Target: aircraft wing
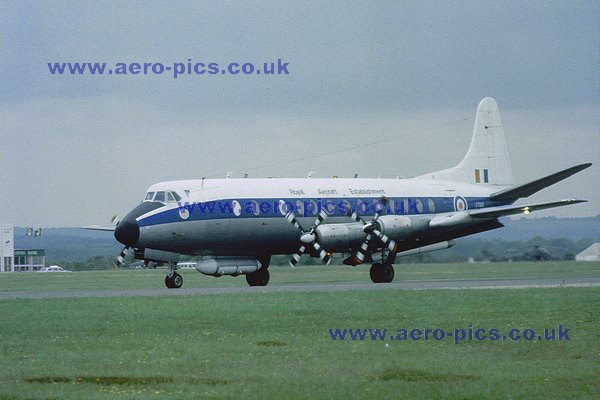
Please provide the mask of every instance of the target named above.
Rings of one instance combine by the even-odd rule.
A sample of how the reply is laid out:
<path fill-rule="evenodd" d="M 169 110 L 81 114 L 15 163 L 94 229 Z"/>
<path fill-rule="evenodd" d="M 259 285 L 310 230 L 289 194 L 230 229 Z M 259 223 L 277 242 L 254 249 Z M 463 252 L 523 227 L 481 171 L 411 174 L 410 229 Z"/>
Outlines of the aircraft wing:
<path fill-rule="evenodd" d="M 496 218 L 504 216 L 519 214 L 523 213 L 528 214 L 529 212 L 551 208 L 587 202 L 587 200 L 569 199 L 564 200 L 544 203 L 539 203 L 527 205 L 511 206 L 506 206 L 477 210 L 473 210 L 467 211 L 470 216 L 476 218 Z"/>
<path fill-rule="evenodd" d="M 543 189 L 567 178 L 591 166 L 591 163 L 585 163 L 558 172 L 536 180 L 528 183 L 510 188 L 494 193 L 489 198 L 494 201 L 505 202 L 510 202 L 515 201 L 520 198 L 525 198 Z"/>
<path fill-rule="evenodd" d="M 103 227 L 96 225 L 88 225 L 90 226 L 86 226 L 82 227 L 83 229 L 90 230 L 109 231 L 114 231 L 115 229 L 115 227 Z"/>
<path fill-rule="evenodd" d="M 443 227 L 451 227 L 471 223 L 478 219 L 489 219 L 518 214 L 527 214 L 533 211 L 587 202 L 587 200 L 569 199 L 559 201 L 514 206 L 504 206 L 475 210 L 470 210 L 457 213 L 440 214 L 434 217 L 429 223 L 430 228 Z"/>

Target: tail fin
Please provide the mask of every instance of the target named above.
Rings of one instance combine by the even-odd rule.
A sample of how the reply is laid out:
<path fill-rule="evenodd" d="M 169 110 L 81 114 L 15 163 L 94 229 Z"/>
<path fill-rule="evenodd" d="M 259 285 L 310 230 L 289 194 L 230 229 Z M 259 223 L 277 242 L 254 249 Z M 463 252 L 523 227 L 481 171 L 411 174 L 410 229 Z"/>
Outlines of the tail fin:
<path fill-rule="evenodd" d="M 421 176 L 420 179 L 429 179 L 498 186 L 511 186 L 513 182 L 512 172 L 503 132 L 498 106 L 493 98 L 486 97 L 479 104 L 472 138 L 469 150 L 463 160 L 455 167 Z"/>

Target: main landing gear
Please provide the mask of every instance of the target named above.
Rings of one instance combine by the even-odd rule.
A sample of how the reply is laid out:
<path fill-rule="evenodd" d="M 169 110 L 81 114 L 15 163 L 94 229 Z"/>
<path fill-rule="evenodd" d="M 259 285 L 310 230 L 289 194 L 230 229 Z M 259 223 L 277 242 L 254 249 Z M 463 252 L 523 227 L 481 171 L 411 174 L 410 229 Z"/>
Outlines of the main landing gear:
<path fill-rule="evenodd" d="M 374 263 L 370 269 L 370 275 L 372 282 L 377 283 L 389 283 L 393 281 L 395 275 L 393 266 L 389 263 Z"/>
<path fill-rule="evenodd" d="M 181 288 L 183 284 L 183 277 L 179 274 L 176 271 L 176 265 L 170 265 L 169 270 L 166 277 L 165 278 L 165 283 L 166 287 L 170 289 L 177 288 Z"/>
<path fill-rule="evenodd" d="M 246 274 L 246 280 L 249 286 L 266 286 L 268 283 L 270 278 L 270 274 L 267 268 L 264 266 L 258 270 L 252 273 Z"/>
<path fill-rule="evenodd" d="M 270 255 L 264 255 L 257 258 L 261 266 L 259 269 L 254 272 L 245 274 L 246 280 L 249 286 L 265 286 L 269 283 L 270 275 L 268 268 L 270 264 Z"/>

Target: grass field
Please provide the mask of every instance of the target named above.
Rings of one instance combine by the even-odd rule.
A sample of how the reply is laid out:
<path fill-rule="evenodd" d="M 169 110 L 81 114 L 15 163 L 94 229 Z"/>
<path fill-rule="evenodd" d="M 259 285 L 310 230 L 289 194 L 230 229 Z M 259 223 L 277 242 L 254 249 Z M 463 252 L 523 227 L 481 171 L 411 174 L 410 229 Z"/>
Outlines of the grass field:
<path fill-rule="evenodd" d="M 498 279 L 523 277 L 545 277 L 550 278 L 600 276 L 600 263 L 562 262 L 546 262 L 542 263 L 432 264 L 395 265 L 396 281 L 463 279 Z M 40 291 L 132 289 L 164 288 L 165 268 L 145 270 L 114 270 L 61 273 L 26 273 L 0 274 L 0 292 L 36 290 Z M 289 266 L 281 267 L 272 266 L 270 285 L 282 285 L 304 283 L 359 283 L 370 282 L 368 265 L 355 268 L 341 265 L 332 266 L 300 266 L 293 270 Z M 235 277 L 226 276 L 218 278 L 203 275 L 194 270 L 178 270 L 184 277 L 184 288 L 247 286 L 243 276 Z"/>
<path fill-rule="evenodd" d="M 501 290 L 399 290 L 347 292 L 271 292 L 237 293 L 201 296 L 121 297 L 63 299 L 21 299 L 0 301 L 0 399 L 100 399 L 293 398 L 600 398 L 600 288 L 569 288 Z M 328 329 L 387 328 L 394 336 L 398 328 L 444 329 L 497 328 L 505 335 L 511 328 L 534 328 L 537 333 L 560 324 L 569 329 L 570 341 L 462 341 L 456 344 L 451 340 L 332 340 Z M 161 287 L 164 271 L 101 271 L 64 274 L 0 274 L 0 291 L 27 290 L 115 289 Z M 398 266 L 396 280 L 533 276 L 558 277 L 600 275 L 600 264 L 578 263 L 534 264 L 436 265 Z M 367 268 L 313 267 L 272 270 L 271 284 L 287 284 L 305 282 L 368 282 Z M 244 278 L 212 278 L 185 270 L 185 287 L 245 285 Z"/>

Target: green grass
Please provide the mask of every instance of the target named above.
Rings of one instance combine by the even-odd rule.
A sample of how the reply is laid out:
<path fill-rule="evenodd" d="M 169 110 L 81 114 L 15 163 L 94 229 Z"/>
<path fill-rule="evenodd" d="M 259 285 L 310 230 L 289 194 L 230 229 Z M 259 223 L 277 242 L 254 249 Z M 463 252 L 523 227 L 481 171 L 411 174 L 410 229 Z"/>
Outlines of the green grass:
<path fill-rule="evenodd" d="M 461 264 L 396 264 L 396 281 L 455 279 L 496 279 L 526 277 L 538 277 L 561 278 L 572 276 L 600 276 L 600 263 L 566 262 L 522 263 Z M 99 290 L 126 289 L 164 288 L 165 268 L 147 270 L 114 270 L 61 273 L 18 273 L 0 274 L 0 292 L 15 291 Z M 351 267 L 340 265 L 331 266 L 300 266 L 295 269 L 272 266 L 270 285 L 282 285 L 304 283 L 325 283 L 329 284 L 342 283 L 370 282 L 369 273 L 369 266 Z M 194 270 L 179 270 L 184 277 L 184 288 L 242 286 L 246 286 L 245 278 L 225 276 L 218 278 L 203 275 Z"/>
<path fill-rule="evenodd" d="M 399 290 L 347 292 L 269 292 L 237 293 L 203 296 L 124 297 L 61 299 L 17 299 L 0 301 L 0 399 L 95 399 L 298 398 L 596 398 L 600 396 L 600 287 L 503 290 L 439 290 L 421 291 Z M 388 328 L 393 335 L 398 328 L 468 329 L 470 324 L 477 328 L 499 328 L 504 334 L 511 328 L 544 330 L 561 324 L 569 330 L 570 341 L 463 341 L 455 345 L 451 339 L 422 341 L 331 340 L 328 328 Z M 0 290 L 13 290 L 12 284 L 56 290 L 111 287 L 114 280 L 137 287 L 162 287 L 162 271 L 109 271 L 103 272 L 63 274 L 10 274 L 18 277 L 0 277 Z M 339 280 L 367 281 L 368 269 L 343 269 L 354 275 L 347 277 L 340 266 L 320 269 L 273 270 L 272 283 L 288 284 L 343 276 Z M 409 266 L 396 277 L 410 279 L 426 269 L 435 280 L 454 268 L 456 276 L 464 276 L 463 269 L 480 277 L 495 266 L 439 266 Z M 497 272 L 509 276 L 515 271 L 544 272 L 577 276 L 598 265 L 557 264 L 547 269 L 529 265 Z M 186 285 L 246 285 L 242 278 L 212 278 L 185 270 Z"/>

